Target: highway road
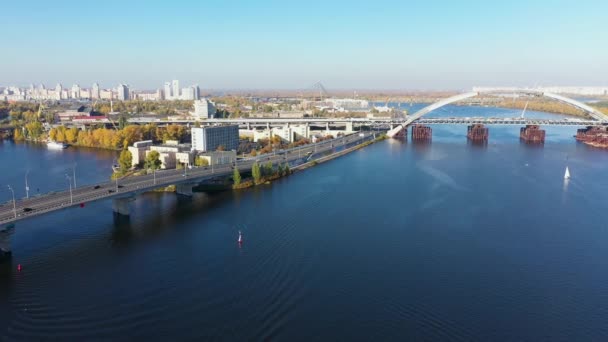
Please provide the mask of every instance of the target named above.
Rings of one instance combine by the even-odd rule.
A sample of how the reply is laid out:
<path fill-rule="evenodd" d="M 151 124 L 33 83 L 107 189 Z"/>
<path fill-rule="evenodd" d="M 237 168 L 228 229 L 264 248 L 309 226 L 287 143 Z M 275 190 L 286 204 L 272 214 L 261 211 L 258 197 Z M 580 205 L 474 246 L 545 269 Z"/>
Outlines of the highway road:
<path fill-rule="evenodd" d="M 208 179 L 227 176 L 233 173 L 234 163 L 214 166 L 188 168 L 181 170 L 162 170 L 146 175 L 129 177 L 115 181 L 86 185 L 72 189 L 71 194 L 69 189 L 59 192 L 53 192 L 26 199 L 20 199 L 15 202 L 9 201 L 0 206 L 0 224 L 5 224 L 30 217 L 90 202 L 111 198 L 129 197 L 158 188 L 183 183 L 191 183 L 196 184 Z M 358 141 L 372 139 L 372 133 L 362 133 L 349 135 L 341 138 L 329 140 L 318 143 L 280 151 L 274 153 L 239 160 L 236 164 L 239 170 L 244 172 L 249 171 L 255 162 L 264 163 L 270 161 L 275 165 L 300 159 L 308 156 L 325 152 L 341 145 L 347 145 Z"/>

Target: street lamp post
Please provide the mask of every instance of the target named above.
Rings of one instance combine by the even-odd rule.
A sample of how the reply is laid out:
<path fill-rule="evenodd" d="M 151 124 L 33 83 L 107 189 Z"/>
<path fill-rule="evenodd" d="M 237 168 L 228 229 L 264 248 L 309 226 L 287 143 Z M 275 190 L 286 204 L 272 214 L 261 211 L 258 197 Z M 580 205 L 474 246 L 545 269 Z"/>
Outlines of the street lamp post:
<path fill-rule="evenodd" d="M 14 217 L 15 219 L 17 218 L 16 207 L 15 195 L 14 191 L 10 185 L 8 185 L 8 189 L 10 190 L 12 194 L 13 206 Z"/>
<path fill-rule="evenodd" d="M 25 176 L 25 186 L 26 194 L 26 198 L 29 198 L 29 191 L 28 178 L 29 170 L 27 170 Z"/>
<path fill-rule="evenodd" d="M 73 204 L 73 200 L 72 185 L 72 181 L 71 177 L 66 174 L 65 175 L 67 180 L 68 180 L 70 195 L 70 204 Z"/>
<path fill-rule="evenodd" d="M 76 181 L 76 171 L 75 173 L 77 164 L 76 161 L 73 166 L 73 178 L 74 188 L 78 187 L 77 186 Z"/>

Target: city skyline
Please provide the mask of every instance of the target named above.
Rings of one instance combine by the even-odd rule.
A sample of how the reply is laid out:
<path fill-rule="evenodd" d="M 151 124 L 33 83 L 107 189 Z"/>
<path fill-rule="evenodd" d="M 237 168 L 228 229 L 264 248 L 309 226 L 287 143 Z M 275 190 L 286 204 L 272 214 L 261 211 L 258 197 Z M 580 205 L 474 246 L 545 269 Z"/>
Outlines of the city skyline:
<path fill-rule="evenodd" d="M 198 84 L 204 89 L 306 89 L 319 80 L 329 89 L 461 90 L 477 86 L 528 86 L 571 85 L 606 86 L 605 72 L 608 68 L 608 48 L 603 43 L 603 34 L 608 28 L 602 17 L 608 5 L 600 1 L 538 1 L 515 1 L 489 4 L 480 1 L 409 3 L 382 1 L 365 4 L 336 1 L 330 4 L 314 1 L 303 4 L 285 4 L 277 1 L 239 2 L 205 2 L 180 1 L 144 9 L 137 4 L 111 1 L 90 13 L 76 2 L 67 1 L 60 4 L 35 1 L 24 4 L 8 3 L 0 17 L 9 27 L 20 28 L 4 38 L 8 47 L 0 60 L 0 84 L 25 86 L 29 84 L 92 84 L 115 85 L 125 83 L 142 90 L 159 89 L 166 80 L 179 79 L 185 84 Z"/>

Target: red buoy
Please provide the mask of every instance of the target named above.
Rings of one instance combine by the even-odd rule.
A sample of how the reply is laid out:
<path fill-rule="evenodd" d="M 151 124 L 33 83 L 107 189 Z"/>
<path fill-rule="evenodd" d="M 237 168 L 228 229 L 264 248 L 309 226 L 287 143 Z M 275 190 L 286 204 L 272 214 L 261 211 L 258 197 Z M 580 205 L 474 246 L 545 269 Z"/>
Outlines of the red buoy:
<path fill-rule="evenodd" d="M 22 268 L 21 264 L 18 264 L 17 268 L 17 272 L 18 270 L 19 272 L 23 269 Z"/>
<path fill-rule="evenodd" d="M 80 207 L 83 208 L 85 205 L 85 203 L 80 203 Z"/>

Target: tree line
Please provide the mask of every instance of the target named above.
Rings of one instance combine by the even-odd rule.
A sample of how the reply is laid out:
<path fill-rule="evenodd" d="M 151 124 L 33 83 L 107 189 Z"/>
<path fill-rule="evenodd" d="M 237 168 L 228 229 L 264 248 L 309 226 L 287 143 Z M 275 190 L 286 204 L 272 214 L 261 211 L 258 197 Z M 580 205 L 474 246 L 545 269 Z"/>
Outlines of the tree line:
<path fill-rule="evenodd" d="M 109 149 L 125 149 L 136 141 L 147 140 L 151 140 L 155 142 L 164 142 L 171 140 L 183 141 L 186 137 L 188 133 L 186 127 L 178 125 L 169 125 L 165 127 L 159 127 L 155 124 L 140 125 L 129 125 L 122 129 L 117 130 L 104 128 L 98 128 L 83 130 L 74 127 L 68 128 L 64 126 L 60 126 L 53 128 L 47 133 L 50 140 L 81 146 Z"/>

